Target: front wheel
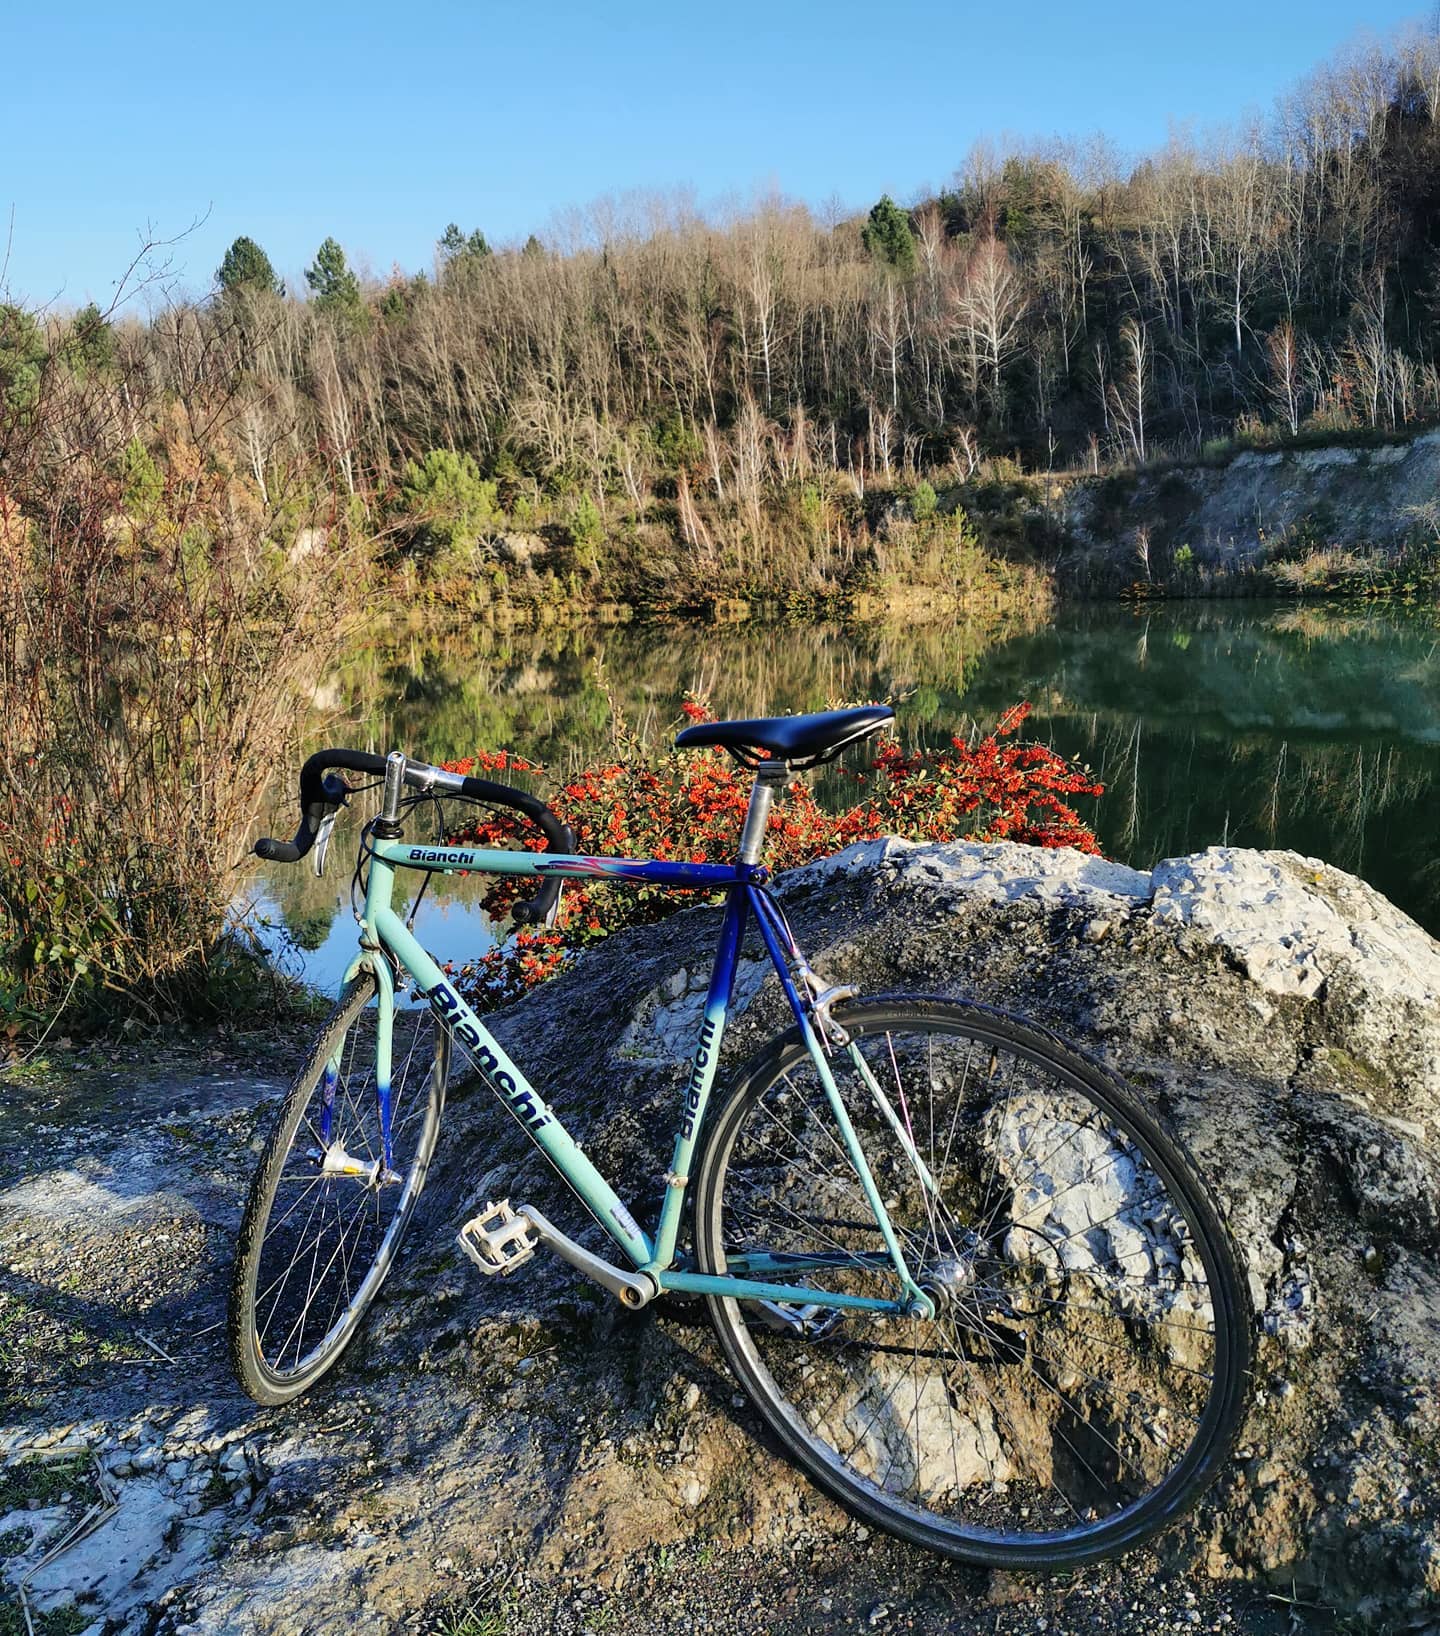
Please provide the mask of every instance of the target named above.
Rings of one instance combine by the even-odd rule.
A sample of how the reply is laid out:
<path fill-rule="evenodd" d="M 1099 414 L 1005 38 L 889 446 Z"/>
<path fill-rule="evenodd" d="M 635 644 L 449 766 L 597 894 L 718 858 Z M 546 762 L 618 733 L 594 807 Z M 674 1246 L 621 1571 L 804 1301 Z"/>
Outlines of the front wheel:
<path fill-rule="evenodd" d="M 232 1362 L 244 1390 L 260 1404 L 283 1404 L 311 1386 L 340 1357 L 389 1271 L 421 1191 L 437 1138 L 451 1056 L 450 1036 L 427 1009 L 394 1013 L 389 1086 L 391 1145 L 388 1166 L 383 1146 L 376 1048 L 381 1018 L 376 978 L 366 969 L 347 986 L 286 1097 L 257 1169 L 241 1225 L 230 1296 L 228 1326 Z"/>
<path fill-rule="evenodd" d="M 696 1247 L 700 1269 L 794 1284 L 795 1301 L 708 1300 L 726 1358 L 788 1453 L 823 1488 L 864 1519 L 911 1542 L 967 1562 L 1011 1569 L 1061 1568 L 1119 1553 L 1178 1518 L 1218 1474 L 1243 1417 L 1250 1356 L 1250 1306 L 1229 1238 L 1195 1165 L 1122 1082 L 1051 1035 L 999 1013 L 941 1000 L 863 1001 L 835 1014 L 852 1043 L 831 1053 L 831 1069 L 911 1273 L 936 1308 L 934 1318 L 827 1309 L 816 1291 L 899 1299 L 902 1291 L 813 1063 L 795 1030 L 775 1041 L 745 1071 L 718 1114 L 697 1174 Z"/>

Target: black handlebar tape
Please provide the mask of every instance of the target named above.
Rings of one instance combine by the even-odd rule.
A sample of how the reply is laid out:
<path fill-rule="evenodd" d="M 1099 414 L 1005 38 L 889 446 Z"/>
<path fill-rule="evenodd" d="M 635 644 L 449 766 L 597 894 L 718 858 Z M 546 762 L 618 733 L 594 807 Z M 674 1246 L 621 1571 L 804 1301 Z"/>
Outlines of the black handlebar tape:
<path fill-rule="evenodd" d="M 265 838 L 256 841 L 254 853 L 263 859 L 286 863 L 297 863 L 313 848 L 327 811 L 343 804 L 348 792 L 343 780 L 326 776 L 326 769 L 339 766 L 352 771 L 383 774 L 385 766 L 384 758 L 369 753 L 345 750 L 327 750 L 308 758 L 301 770 L 300 785 L 302 820 L 292 843 Z"/>
<path fill-rule="evenodd" d="M 317 752 L 306 760 L 300 774 L 300 803 L 302 810 L 307 812 L 318 802 L 343 799 L 347 791 L 342 781 L 326 778 L 327 769 L 354 771 L 382 778 L 386 769 L 386 758 L 376 754 L 345 749 L 328 749 Z"/>
<path fill-rule="evenodd" d="M 294 842 L 284 842 L 269 838 L 261 838 L 257 840 L 253 849 L 256 855 L 265 860 L 286 863 L 294 863 L 300 861 L 310 847 L 301 843 L 301 836 L 308 833 L 302 824 L 302 829 Z"/>
<path fill-rule="evenodd" d="M 467 776 L 463 782 L 461 794 L 481 801 L 514 808 L 532 821 L 546 837 L 551 854 L 572 854 L 576 844 L 574 833 L 552 810 L 536 797 L 513 787 Z M 556 876 L 546 880 L 534 897 L 513 906 L 510 917 L 516 925 L 537 924 L 547 920 L 560 896 L 564 882 Z"/>

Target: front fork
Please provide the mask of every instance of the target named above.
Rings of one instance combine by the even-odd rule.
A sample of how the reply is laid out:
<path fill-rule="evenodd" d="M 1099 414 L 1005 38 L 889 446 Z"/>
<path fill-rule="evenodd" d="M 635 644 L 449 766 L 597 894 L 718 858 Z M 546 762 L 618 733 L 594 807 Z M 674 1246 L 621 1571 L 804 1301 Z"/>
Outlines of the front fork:
<path fill-rule="evenodd" d="M 895 1133 L 923 1187 L 933 1195 L 939 1192 L 909 1133 L 848 1032 L 832 1016 L 832 1006 L 855 995 L 853 988 L 838 986 L 827 988 L 806 962 L 795 943 L 784 918 L 765 888 L 751 885 L 749 892 L 761 933 L 796 1019 L 847 1151 L 896 1272 L 907 1295 L 909 1311 L 932 1319 L 936 1313 L 934 1302 L 913 1277 L 832 1072 L 829 1056 L 834 1049 L 845 1049 L 884 1118 Z"/>
<path fill-rule="evenodd" d="M 382 1140 L 382 1180 L 393 1177 L 392 1106 L 394 983 L 389 964 L 378 948 L 363 947 L 345 973 L 345 987 L 368 967 L 377 983 L 375 1061 L 378 1114 Z M 343 1036 L 334 1055 L 326 1064 L 323 1075 L 320 1134 L 325 1147 L 328 1166 L 332 1139 L 335 1096 L 338 1086 L 345 1041 Z M 346 1173 L 343 1163 L 329 1166 Z"/>

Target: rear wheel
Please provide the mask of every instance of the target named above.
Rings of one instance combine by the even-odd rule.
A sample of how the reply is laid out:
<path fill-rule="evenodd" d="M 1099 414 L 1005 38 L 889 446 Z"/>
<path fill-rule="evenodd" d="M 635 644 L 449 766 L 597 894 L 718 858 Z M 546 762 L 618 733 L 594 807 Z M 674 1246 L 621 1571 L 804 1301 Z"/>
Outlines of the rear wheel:
<path fill-rule="evenodd" d="M 836 1013 L 853 1044 L 832 1054 L 832 1070 L 912 1274 L 936 1306 L 934 1318 L 830 1310 L 812 1300 L 816 1290 L 900 1299 L 901 1289 L 810 1057 L 795 1031 L 774 1042 L 746 1071 L 718 1115 L 697 1176 L 696 1249 L 702 1271 L 745 1273 L 748 1258 L 771 1258 L 755 1277 L 795 1284 L 794 1301 L 709 1300 L 726 1357 L 786 1450 L 817 1483 L 862 1517 L 910 1541 L 965 1561 L 1010 1568 L 1063 1567 L 1124 1551 L 1184 1513 L 1219 1471 L 1242 1419 L 1249 1362 L 1250 1308 L 1228 1236 L 1194 1164 L 1123 1083 L 1052 1036 L 998 1013 L 937 1000 L 866 1001 Z M 933 1179 L 928 1187 L 906 1151 L 908 1141 Z"/>
<path fill-rule="evenodd" d="M 279 1404 L 305 1391 L 339 1358 L 391 1267 L 419 1196 L 436 1142 L 450 1063 L 450 1037 L 427 1009 L 394 1013 L 390 1098 L 392 1147 L 390 1168 L 385 1169 L 376 1070 L 378 996 L 375 976 L 366 970 L 347 986 L 285 1099 L 255 1175 L 242 1222 L 232 1280 L 228 1326 L 233 1365 L 244 1390 L 259 1403 Z"/>

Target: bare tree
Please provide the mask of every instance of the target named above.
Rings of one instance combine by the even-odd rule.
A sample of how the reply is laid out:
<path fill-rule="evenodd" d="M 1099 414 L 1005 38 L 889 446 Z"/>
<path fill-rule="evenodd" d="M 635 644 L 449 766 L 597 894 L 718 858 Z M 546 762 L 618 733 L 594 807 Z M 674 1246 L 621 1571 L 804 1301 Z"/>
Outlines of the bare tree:
<path fill-rule="evenodd" d="M 1109 386 L 1108 395 L 1112 419 L 1124 441 L 1127 451 L 1137 463 L 1143 464 L 1147 456 L 1145 417 L 1151 367 L 1151 350 L 1147 327 L 1141 322 L 1129 317 L 1122 326 L 1120 342 L 1123 363 L 1118 376 Z"/>
<path fill-rule="evenodd" d="M 1267 338 L 1266 347 L 1269 364 L 1268 395 L 1280 412 L 1292 436 L 1298 434 L 1303 384 L 1303 374 L 1300 349 L 1293 324 L 1287 319 L 1275 328 Z"/>
<path fill-rule="evenodd" d="M 982 240 L 971 253 L 957 305 L 958 324 L 987 380 L 992 406 L 998 414 L 1002 401 L 1002 372 L 1021 345 L 1021 324 L 1027 309 L 1028 298 L 1022 277 L 1004 245 L 991 236 Z"/>

